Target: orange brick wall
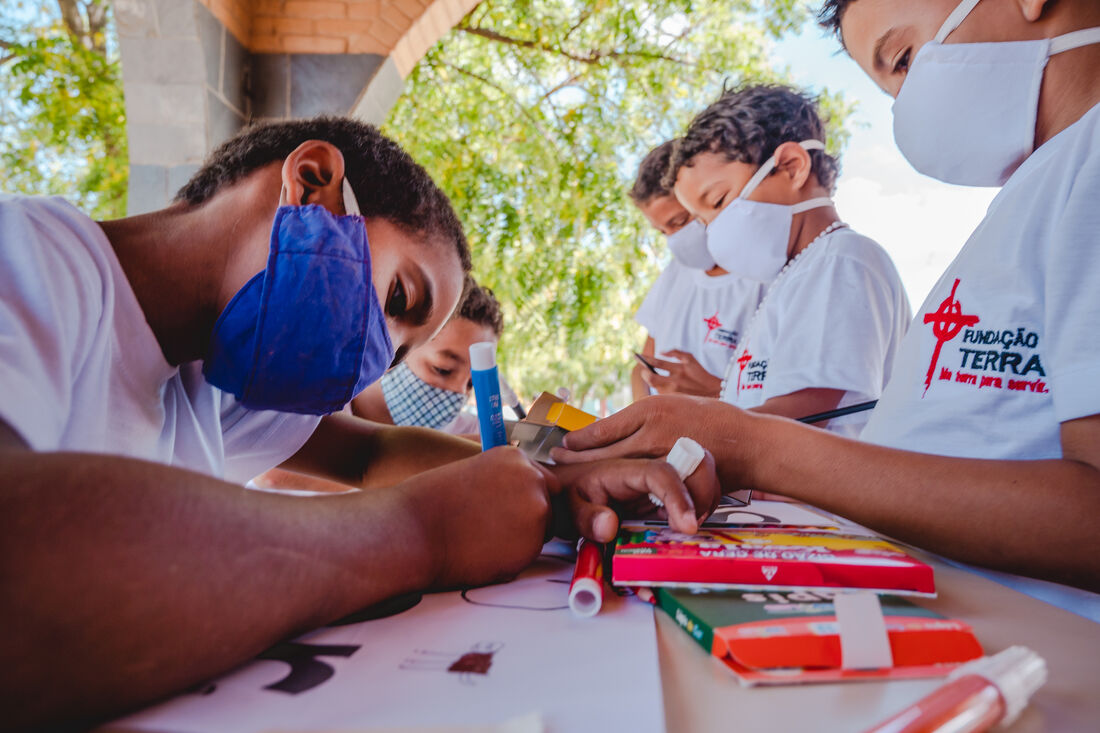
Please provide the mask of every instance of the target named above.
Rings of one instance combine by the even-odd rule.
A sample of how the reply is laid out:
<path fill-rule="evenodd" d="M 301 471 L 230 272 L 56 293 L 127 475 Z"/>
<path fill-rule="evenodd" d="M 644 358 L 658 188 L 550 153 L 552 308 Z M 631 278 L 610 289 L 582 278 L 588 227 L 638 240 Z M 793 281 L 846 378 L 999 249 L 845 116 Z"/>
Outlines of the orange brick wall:
<path fill-rule="evenodd" d="M 420 27 L 430 20 L 430 25 L 441 30 L 432 43 L 476 4 L 476 0 L 199 0 L 252 52 L 269 53 L 372 53 L 388 56 L 417 23 L 417 36 L 422 35 Z M 427 49 L 422 42 L 415 44 L 421 54 Z M 404 59 L 403 67 L 416 60 Z"/>

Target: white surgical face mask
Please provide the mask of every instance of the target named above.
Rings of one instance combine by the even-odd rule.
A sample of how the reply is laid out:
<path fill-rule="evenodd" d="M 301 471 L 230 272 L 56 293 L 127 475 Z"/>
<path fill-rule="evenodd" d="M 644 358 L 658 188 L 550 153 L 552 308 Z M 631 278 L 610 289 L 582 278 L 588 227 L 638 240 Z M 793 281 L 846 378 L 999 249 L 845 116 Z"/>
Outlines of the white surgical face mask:
<path fill-rule="evenodd" d="M 744 186 L 739 196 L 731 201 L 706 228 L 708 250 L 716 263 L 724 269 L 750 279 L 768 283 L 776 277 L 786 263 L 793 215 L 808 210 L 832 205 L 832 200 L 824 196 L 792 205 L 786 205 L 749 201 L 748 197 L 775 167 L 777 158 L 773 155 Z M 799 144 L 806 150 L 824 150 L 824 143 L 817 140 L 807 140 Z"/>
<path fill-rule="evenodd" d="M 709 270 L 716 264 L 708 249 L 707 242 L 707 232 L 705 226 L 697 220 L 693 220 L 686 225 L 667 237 L 668 245 L 673 255 L 679 262 L 692 269 Z"/>
<path fill-rule="evenodd" d="M 1033 150 L 1039 94 L 1048 57 L 1085 45 L 1100 43 L 1100 28 L 1080 30 L 1051 39 L 1008 42 L 943 44 L 945 40 L 963 21 L 981 0 L 963 0 L 946 20 L 933 40 L 923 46 L 915 56 L 893 107 L 895 140 L 900 150 L 917 171 L 951 184 L 978 186 L 1002 186 Z"/>
<path fill-rule="evenodd" d="M 384 374 L 380 381 L 387 408 L 395 425 L 404 426 L 420 426 L 439 429 L 451 422 L 461 410 L 467 399 L 467 394 L 453 392 L 427 383 L 414 374 L 406 362 L 402 362 Z"/>

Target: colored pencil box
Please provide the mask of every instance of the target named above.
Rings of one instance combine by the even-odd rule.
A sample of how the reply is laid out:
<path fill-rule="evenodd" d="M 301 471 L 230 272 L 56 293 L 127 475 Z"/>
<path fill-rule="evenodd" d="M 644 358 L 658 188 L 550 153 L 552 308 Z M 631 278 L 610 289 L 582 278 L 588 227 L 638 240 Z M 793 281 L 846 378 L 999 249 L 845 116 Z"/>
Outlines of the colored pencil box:
<path fill-rule="evenodd" d="M 810 528 L 759 528 L 745 527 L 703 530 L 694 535 L 683 535 L 665 527 L 640 529 L 625 528 L 619 534 L 613 551 L 611 579 L 616 586 L 700 587 L 747 590 L 761 588 L 796 589 L 848 588 L 898 594 L 935 595 L 933 568 L 907 554 L 896 546 L 877 537 Z"/>
<path fill-rule="evenodd" d="M 692 590 L 679 588 L 654 588 L 654 602 L 709 653 L 719 659 L 746 684 L 782 684 L 896 678 L 945 676 L 955 665 L 983 655 L 982 649 L 968 624 L 947 618 L 899 597 L 887 595 L 879 596 L 894 666 L 880 669 L 844 669 L 839 627 L 831 599 L 834 591 L 761 592 Z"/>

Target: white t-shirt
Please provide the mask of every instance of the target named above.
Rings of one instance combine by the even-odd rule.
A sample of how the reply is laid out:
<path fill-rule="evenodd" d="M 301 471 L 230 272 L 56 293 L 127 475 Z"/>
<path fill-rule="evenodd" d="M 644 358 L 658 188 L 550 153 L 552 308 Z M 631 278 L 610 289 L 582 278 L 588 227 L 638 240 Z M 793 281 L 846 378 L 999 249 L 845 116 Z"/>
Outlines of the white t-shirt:
<path fill-rule="evenodd" d="M 1062 457 L 1059 423 L 1100 413 L 1100 219 L 1100 109 L 1099 105 L 1030 155 L 993 200 L 986 216 L 922 305 L 900 350 L 891 380 L 862 437 L 869 442 L 909 450 L 957 457 L 1030 460 Z M 1100 609 L 1093 599 L 1094 618 L 1100 621 Z M 1036 501 L 1042 501 L 1042 487 L 1035 487 Z"/>
<path fill-rule="evenodd" d="M 203 379 L 200 361 L 174 367 L 168 364 L 107 238 L 94 222 L 61 198 L 34 198 L 0 195 L 0 417 L 36 451 L 77 451 L 123 455 L 181 467 L 241 482 L 280 463 L 301 448 L 320 420 L 313 416 L 247 410 Z"/>
<path fill-rule="evenodd" d="M 770 399 L 810 388 L 845 390 L 839 408 L 879 398 L 912 315 L 908 299 L 892 260 L 878 243 L 845 227 L 835 230 L 810 244 L 772 283 L 734 359 L 729 363 L 722 399 L 744 409 L 756 407 Z M 868 419 L 865 412 L 831 420 L 827 429 L 855 438 Z"/>
<path fill-rule="evenodd" d="M 690 268 L 673 259 L 658 277 L 635 316 L 635 320 L 645 328 L 653 339 L 657 356 L 668 350 L 681 350 L 692 354 L 707 371 L 718 377 L 723 374 L 765 289 L 763 284 L 732 274 L 711 277 L 701 270 Z"/>

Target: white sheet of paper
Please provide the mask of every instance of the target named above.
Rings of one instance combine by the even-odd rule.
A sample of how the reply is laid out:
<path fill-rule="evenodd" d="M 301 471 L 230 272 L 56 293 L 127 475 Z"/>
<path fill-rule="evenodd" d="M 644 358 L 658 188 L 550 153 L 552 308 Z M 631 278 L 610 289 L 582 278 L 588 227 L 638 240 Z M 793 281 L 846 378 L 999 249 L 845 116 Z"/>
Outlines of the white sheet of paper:
<path fill-rule="evenodd" d="M 616 597 L 607 587 L 602 611 L 595 618 L 575 619 L 566 605 L 573 565 L 561 543 L 551 543 L 533 566 L 511 583 L 459 592 L 426 595 L 413 607 L 390 617 L 321 629 L 276 648 L 276 656 L 300 655 L 297 668 L 284 661 L 254 661 L 206 686 L 112 723 L 111 730 L 170 731 L 174 733 L 333 729 L 494 724 L 534 713 L 542 714 L 548 732 L 605 731 L 629 727 L 633 733 L 659 733 L 665 730 L 653 608 L 637 599 Z"/>

